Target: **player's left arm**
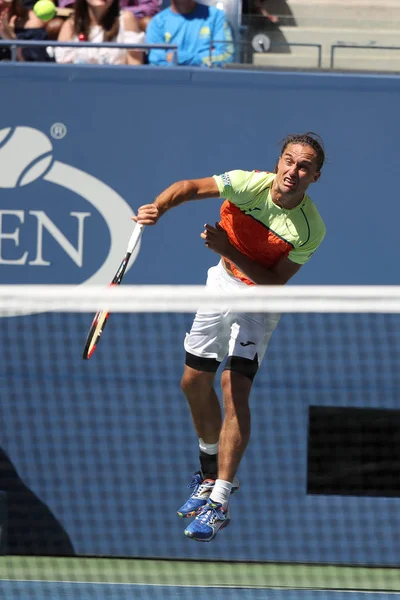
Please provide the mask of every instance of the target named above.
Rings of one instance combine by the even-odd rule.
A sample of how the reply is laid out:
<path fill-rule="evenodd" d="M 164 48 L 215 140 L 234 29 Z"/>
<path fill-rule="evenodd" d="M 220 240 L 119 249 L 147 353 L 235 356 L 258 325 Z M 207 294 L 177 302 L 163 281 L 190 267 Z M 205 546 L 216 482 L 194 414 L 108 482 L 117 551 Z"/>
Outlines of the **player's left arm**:
<path fill-rule="evenodd" d="M 250 279 L 257 285 L 284 285 L 298 272 L 302 265 L 294 262 L 285 256 L 282 256 L 273 267 L 269 268 L 253 260 L 234 247 L 229 241 L 228 236 L 219 224 L 214 227 L 207 223 L 201 236 L 205 241 L 205 245 L 213 251 L 232 262 Z"/>
<path fill-rule="evenodd" d="M 285 256 L 282 256 L 276 264 L 272 268 L 268 268 L 261 264 L 254 261 L 238 251 L 236 248 L 232 247 L 231 256 L 225 257 L 232 262 L 250 279 L 257 285 L 284 285 L 298 272 L 302 265 L 293 262 Z"/>

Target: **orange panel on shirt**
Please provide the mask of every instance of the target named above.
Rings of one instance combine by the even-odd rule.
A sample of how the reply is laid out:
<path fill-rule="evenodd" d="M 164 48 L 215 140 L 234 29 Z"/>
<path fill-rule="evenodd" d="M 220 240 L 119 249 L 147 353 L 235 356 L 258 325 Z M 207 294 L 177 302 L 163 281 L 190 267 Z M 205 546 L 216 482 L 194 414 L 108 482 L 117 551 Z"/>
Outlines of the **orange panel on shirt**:
<path fill-rule="evenodd" d="M 220 224 L 226 232 L 232 245 L 241 252 L 253 260 L 264 265 L 268 268 L 272 267 L 282 256 L 288 256 L 289 252 L 293 249 L 293 245 L 285 240 L 254 218 L 246 214 L 229 200 L 225 200 L 222 205 L 220 213 L 221 217 Z M 228 262 L 233 275 L 242 281 L 249 285 L 256 285 L 251 281 L 233 263 L 225 259 Z"/>

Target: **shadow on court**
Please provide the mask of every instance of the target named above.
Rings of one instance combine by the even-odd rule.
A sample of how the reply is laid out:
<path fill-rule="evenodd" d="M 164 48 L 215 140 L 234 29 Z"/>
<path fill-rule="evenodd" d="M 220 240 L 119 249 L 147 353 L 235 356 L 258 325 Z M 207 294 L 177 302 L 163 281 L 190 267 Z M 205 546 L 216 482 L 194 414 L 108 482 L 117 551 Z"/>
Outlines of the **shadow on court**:
<path fill-rule="evenodd" d="M 4 450 L 0 448 L 0 491 L 6 493 L 7 516 L 6 539 L 6 554 L 21 555 L 31 555 L 71 556 L 75 554 L 72 543 L 67 533 L 46 504 L 39 499 L 24 483 L 19 476 L 17 470 Z"/>

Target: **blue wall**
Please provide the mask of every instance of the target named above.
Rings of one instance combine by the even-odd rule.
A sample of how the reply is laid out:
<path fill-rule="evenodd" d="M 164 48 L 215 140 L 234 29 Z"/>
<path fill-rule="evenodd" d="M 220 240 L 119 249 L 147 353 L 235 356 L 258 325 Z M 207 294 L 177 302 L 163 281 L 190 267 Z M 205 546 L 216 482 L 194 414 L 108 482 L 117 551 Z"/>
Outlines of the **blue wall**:
<path fill-rule="evenodd" d="M 398 284 L 396 227 L 400 210 L 397 196 L 400 78 L 364 75 L 175 70 L 8 65 L 0 67 L 0 209 L 2 216 L 0 283 L 81 283 L 88 280 L 107 283 L 124 250 L 131 226 L 129 215 L 175 179 L 205 176 L 234 168 L 272 170 L 279 151 L 278 141 L 290 131 L 317 131 L 325 141 L 328 158 L 321 180 L 309 190 L 327 224 L 327 238 L 317 253 L 295 278 L 293 284 Z M 284 321 L 256 384 L 253 403 L 257 411 L 252 442 L 242 468 L 243 489 L 234 501 L 237 523 L 210 546 L 192 544 L 182 536 L 183 524 L 173 514 L 184 498 L 186 479 L 196 465 L 196 442 L 178 383 L 183 357 L 180 341 L 190 323 L 190 315 L 162 323 L 164 338 L 178 345 L 166 351 L 149 323 L 139 325 L 149 350 L 145 358 L 130 336 L 137 323 L 134 316 L 120 346 L 128 350 L 116 360 L 114 335 L 126 329 L 126 319 L 115 315 L 107 333 L 111 337 L 92 362 L 84 364 L 80 356 L 89 316 L 66 318 L 54 326 L 69 325 L 66 346 L 49 346 L 46 316 L 1 320 L 0 382 L 2 394 L 1 445 L 27 486 L 47 505 L 68 534 L 76 553 L 204 558 L 249 558 L 261 560 L 398 564 L 399 558 L 399 503 L 397 499 L 306 496 L 305 479 L 308 405 L 322 405 L 399 407 L 400 383 L 389 362 L 384 377 L 376 381 L 373 368 L 382 354 L 363 364 L 362 340 L 351 365 L 355 380 L 340 376 L 346 367 L 339 344 L 333 363 L 328 335 L 316 357 L 314 339 L 299 337 L 295 344 L 305 344 L 303 353 L 323 362 L 323 371 L 316 374 L 312 362 L 301 363 L 289 378 L 281 362 L 296 326 L 300 332 L 314 331 L 314 323 Z M 218 219 L 218 200 L 187 204 L 166 215 L 156 228 L 146 230 L 141 251 L 125 281 L 132 283 L 203 283 L 207 267 L 215 263 L 215 256 L 204 248 L 199 237 L 204 222 Z M 238 516 L 247 504 L 261 513 L 264 542 L 251 543 L 260 530 L 260 519 L 244 529 Z M 14 340 L 33 326 L 36 334 L 23 347 Z M 357 323 L 343 321 L 343 331 L 358 332 Z M 156 367 L 157 378 L 147 377 L 149 360 Z M 158 513 L 151 505 L 158 496 L 164 500 Z M 395 333 L 399 325 L 395 320 L 386 325 Z M 83 247 L 79 251 L 79 218 Z M 117 372 L 106 369 L 112 360 Z"/>
<path fill-rule="evenodd" d="M 235 168 L 272 170 L 279 151 L 278 141 L 288 132 L 310 130 L 318 132 L 325 139 L 328 160 L 321 180 L 309 190 L 327 224 L 327 236 L 320 250 L 292 282 L 296 284 L 393 284 L 399 280 L 393 264 L 397 251 L 397 230 L 387 225 L 398 220 L 400 209 L 396 194 L 397 186 L 400 78 L 393 76 L 222 71 L 218 70 L 92 69 L 88 67 L 1 65 L 0 128 L 28 126 L 49 135 L 52 124 L 62 122 L 68 133 L 62 140 L 52 140 L 54 160 L 86 172 L 111 186 L 134 210 L 141 204 L 152 200 L 163 187 L 180 178 L 201 177 Z M 76 218 L 68 216 L 71 211 L 92 212 L 85 220 L 84 265 L 79 268 L 49 236 L 44 236 L 45 253 L 53 257 L 49 267 L 0 265 L 0 282 L 80 282 L 92 275 L 107 256 L 109 242 L 107 226 L 96 210 L 79 196 L 41 179 L 21 188 L 0 190 L 0 203 L 3 208 L 44 210 L 75 246 Z M 145 250 L 130 274 L 128 281 L 142 283 L 203 283 L 206 268 L 215 262 L 215 257 L 202 246 L 199 236 L 204 221 L 214 222 L 218 215 L 219 201 L 209 200 L 184 206 L 167 215 L 155 230 L 146 232 Z M 15 242 L 3 240 L 1 257 L 16 258 L 28 250 L 34 256 L 36 218 L 27 215 L 20 231 L 20 248 L 16 250 Z M 3 231 L 14 231 L 18 224 L 17 219 L 3 217 Z M 120 246 L 125 244 L 126 217 L 121 217 Z M 160 250 L 157 261 L 150 260 L 155 247 Z M 180 231 L 179 242 L 172 231 Z"/>

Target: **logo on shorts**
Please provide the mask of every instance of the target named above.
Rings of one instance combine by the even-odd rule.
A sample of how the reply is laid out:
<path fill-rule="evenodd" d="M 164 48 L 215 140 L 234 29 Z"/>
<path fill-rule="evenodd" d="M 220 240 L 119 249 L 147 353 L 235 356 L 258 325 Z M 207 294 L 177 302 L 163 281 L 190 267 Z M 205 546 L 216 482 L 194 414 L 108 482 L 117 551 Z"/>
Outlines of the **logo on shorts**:
<path fill-rule="evenodd" d="M 251 341 L 246 341 L 248 342 L 240 342 L 240 345 L 244 347 L 251 345 L 255 345 L 255 343 Z"/>

